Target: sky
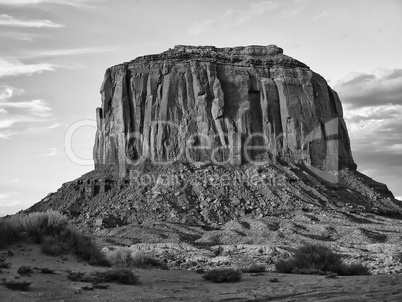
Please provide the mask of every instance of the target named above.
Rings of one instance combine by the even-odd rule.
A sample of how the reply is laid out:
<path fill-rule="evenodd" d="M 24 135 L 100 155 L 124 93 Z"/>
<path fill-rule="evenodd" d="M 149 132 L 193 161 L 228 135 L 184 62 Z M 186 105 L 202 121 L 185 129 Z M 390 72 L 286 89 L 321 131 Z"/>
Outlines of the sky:
<path fill-rule="evenodd" d="M 281 0 L 113 0 L 0 0 L 0 215 L 10 214 L 30 206 L 61 187 L 62 183 L 73 180 L 93 169 L 92 154 L 95 132 L 95 108 L 101 106 L 99 90 L 106 69 L 113 65 L 132 60 L 138 56 L 162 52 L 179 44 L 190 45 L 213 45 L 219 47 L 274 44 L 284 49 L 284 53 L 305 63 L 313 70 L 326 78 L 330 86 L 337 91 L 343 104 L 345 118 L 350 136 L 353 155 L 359 170 L 378 181 L 386 183 L 395 196 L 402 197 L 402 0 Z"/>

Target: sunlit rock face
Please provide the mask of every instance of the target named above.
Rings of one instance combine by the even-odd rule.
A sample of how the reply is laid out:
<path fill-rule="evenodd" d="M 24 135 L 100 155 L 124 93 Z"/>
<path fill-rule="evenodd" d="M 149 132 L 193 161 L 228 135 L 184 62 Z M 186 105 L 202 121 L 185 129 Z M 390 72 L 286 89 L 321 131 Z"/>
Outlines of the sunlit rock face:
<path fill-rule="evenodd" d="M 185 46 L 179 45 L 160 54 L 140 57 L 130 62 L 108 68 L 101 89 L 102 105 L 97 111 L 97 131 L 94 149 L 95 166 L 110 164 L 135 164 L 147 158 L 155 162 L 185 161 L 194 163 L 211 162 L 222 164 L 240 164 L 248 162 L 260 163 L 278 159 L 300 162 L 327 171 L 337 170 L 342 167 L 356 168 L 352 156 L 341 104 L 336 92 L 330 88 L 325 80 L 303 63 L 283 54 L 283 50 L 275 45 L 226 48 L 218 48 L 211 46 Z"/>

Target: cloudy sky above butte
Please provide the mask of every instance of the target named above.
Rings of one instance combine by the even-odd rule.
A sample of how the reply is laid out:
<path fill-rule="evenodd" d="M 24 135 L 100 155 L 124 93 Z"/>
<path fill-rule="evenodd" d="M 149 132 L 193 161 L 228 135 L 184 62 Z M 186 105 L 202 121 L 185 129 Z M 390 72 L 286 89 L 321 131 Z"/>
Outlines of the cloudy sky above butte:
<path fill-rule="evenodd" d="M 350 132 L 353 154 L 359 170 L 379 181 L 386 183 L 396 196 L 402 196 L 402 56 L 402 2 L 398 0 L 332 0 L 287 0 L 283 1 L 251 0 L 115 0 L 0 0 L 0 215 L 26 208 L 60 187 L 62 183 L 75 179 L 93 168 L 91 159 L 94 136 L 95 108 L 100 105 L 99 89 L 106 68 L 144 54 L 159 53 L 178 44 L 227 46 L 275 44 L 283 48 L 285 53 L 303 62 L 325 77 L 339 94 L 344 107 L 346 121 Z M 70 126 L 78 122 L 86 125 L 75 131 L 71 143 L 75 155 L 81 159 L 81 166 L 71 161 L 65 151 L 65 135 Z"/>

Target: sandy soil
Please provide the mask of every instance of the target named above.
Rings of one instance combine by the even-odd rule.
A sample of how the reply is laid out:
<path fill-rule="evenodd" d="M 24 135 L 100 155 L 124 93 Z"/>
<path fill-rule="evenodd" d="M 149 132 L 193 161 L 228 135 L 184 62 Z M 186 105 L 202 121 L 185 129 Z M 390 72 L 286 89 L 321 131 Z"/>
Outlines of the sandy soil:
<path fill-rule="evenodd" d="M 402 301 L 402 274 L 340 277 L 334 279 L 321 276 L 299 275 L 288 275 L 273 273 L 266 273 L 262 275 L 254 276 L 250 274 L 243 274 L 242 282 L 234 283 L 216 284 L 205 280 L 198 274 L 192 271 L 149 269 L 135 269 L 136 273 L 140 276 L 141 284 L 137 285 L 122 285 L 111 282 L 108 289 L 85 290 L 81 288 L 89 283 L 73 282 L 67 278 L 67 270 L 88 272 L 108 269 L 88 265 L 71 255 L 60 257 L 54 257 L 43 255 L 36 244 L 20 244 L 11 247 L 12 256 L 5 250 L 0 250 L 0 255 L 12 266 L 8 269 L 2 269 L 0 279 L 9 279 L 28 280 L 32 282 L 28 291 L 11 291 L 4 286 L 0 286 L 0 301 L 4 302 L 33 301 L 178 301 L 325 301 Z M 36 268 L 46 267 L 55 270 L 55 274 L 42 274 L 38 269 L 30 276 L 19 276 L 17 270 L 21 265 L 26 265 Z M 271 282 L 272 278 L 277 278 L 279 282 Z"/>

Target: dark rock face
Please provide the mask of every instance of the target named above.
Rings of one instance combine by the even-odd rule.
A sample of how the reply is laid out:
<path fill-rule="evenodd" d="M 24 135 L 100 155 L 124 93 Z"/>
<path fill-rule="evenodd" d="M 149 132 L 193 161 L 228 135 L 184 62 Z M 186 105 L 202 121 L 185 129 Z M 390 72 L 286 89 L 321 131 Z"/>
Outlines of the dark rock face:
<path fill-rule="evenodd" d="M 304 64 L 283 54 L 283 50 L 275 45 L 226 48 L 184 46 L 180 45 L 160 54 L 140 57 L 130 62 L 114 66 L 107 70 L 101 89 L 102 107 L 97 109 L 98 126 L 94 149 L 95 166 L 110 164 L 133 164 L 148 158 L 155 162 L 178 161 L 238 164 L 278 158 L 307 164 L 324 171 L 337 171 L 341 167 L 357 168 L 352 157 L 348 135 L 338 95 L 321 76 L 313 72 Z"/>

